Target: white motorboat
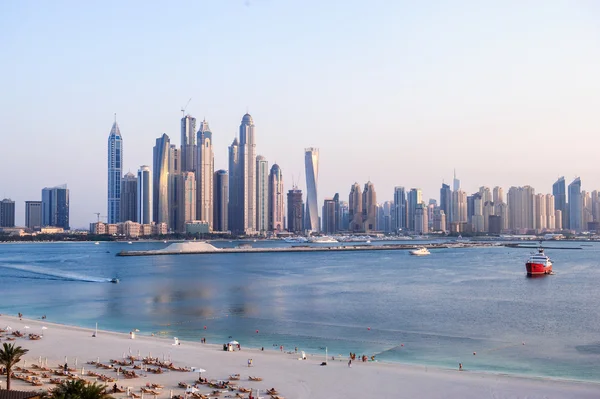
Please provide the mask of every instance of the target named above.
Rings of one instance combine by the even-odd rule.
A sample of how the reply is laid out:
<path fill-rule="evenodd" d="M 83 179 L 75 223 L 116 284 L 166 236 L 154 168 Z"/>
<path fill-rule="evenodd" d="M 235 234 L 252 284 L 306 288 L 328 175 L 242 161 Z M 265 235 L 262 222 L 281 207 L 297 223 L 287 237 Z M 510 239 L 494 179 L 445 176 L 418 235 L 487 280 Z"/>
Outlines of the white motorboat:
<path fill-rule="evenodd" d="M 413 250 L 410 250 L 410 255 L 418 256 L 422 256 L 429 255 L 430 253 L 428 249 L 424 247 L 420 247 Z"/>
<path fill-rule="evenodd" d="M 316 237 L 311 237 L 309 240 L 309 242 L 314 243 L 338 243 L 338 241 L 332 237 L 328 236 L 314 236 Z"/>

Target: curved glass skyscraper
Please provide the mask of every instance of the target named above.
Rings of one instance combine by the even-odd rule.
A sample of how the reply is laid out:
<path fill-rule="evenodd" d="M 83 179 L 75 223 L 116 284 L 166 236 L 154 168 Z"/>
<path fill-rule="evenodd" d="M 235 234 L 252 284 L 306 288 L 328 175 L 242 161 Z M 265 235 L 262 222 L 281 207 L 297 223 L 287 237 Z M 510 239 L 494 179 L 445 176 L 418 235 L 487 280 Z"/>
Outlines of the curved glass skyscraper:
<path fill-rule="evenodd" d="M 169 184 L 169 162 L 170 140 L 169 135 L 163 134 L 161 137 L 156 139 L 156 144 L 154 148 L 153 167 L 153 199 L 152 203 L 153 209 L 153 221 L 157 223 L 165 223 L 169 224 Z"/>
<path fill-rule="evenodd" d="M 317 199 L 318 169 L 319 152 L 317 148 L 305 148 L 305 165 L 307 188 L 305 220 L 305 230 L 312 232 L 319 232 L 319 221 Z"/>
<path fill-rule="evenodd" d="M 110 132 L 108 140 L 108 199 L 107 222 L 110 224 L 120 223 L 120 218 L 121 183 L 122 177 L 123 147 L 122 137 L 118 126 L 116 120 L 115 121 Z"/>

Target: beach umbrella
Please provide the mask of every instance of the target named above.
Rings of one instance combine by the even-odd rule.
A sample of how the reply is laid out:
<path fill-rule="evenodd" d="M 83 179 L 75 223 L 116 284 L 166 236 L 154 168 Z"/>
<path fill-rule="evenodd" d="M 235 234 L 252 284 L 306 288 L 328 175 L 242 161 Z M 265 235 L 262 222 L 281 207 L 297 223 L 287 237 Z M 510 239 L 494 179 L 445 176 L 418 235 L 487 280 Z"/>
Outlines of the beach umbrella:
<path fill-rule="evenodd" d="M 231 345 L 237 345 L 240 343 L 237 341 L 233 340 L 228 343 Z"/>

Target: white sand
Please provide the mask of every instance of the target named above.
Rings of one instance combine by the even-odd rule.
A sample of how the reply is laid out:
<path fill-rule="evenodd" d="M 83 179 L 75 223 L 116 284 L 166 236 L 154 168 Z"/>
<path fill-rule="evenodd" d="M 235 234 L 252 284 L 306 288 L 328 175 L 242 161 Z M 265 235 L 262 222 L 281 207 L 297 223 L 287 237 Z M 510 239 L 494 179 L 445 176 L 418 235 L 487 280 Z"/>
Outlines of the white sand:
<path fill-rule="evenodd" d="M 310 357 L 302 362 L 297 355 L 281 353 L 270 348 L 265 352 L 243 348 L 238 352 L 224 352 L 221 345 L 213 345 L 185 342 L 178 346 L 172 346 L 173 340 L 138 336 L 133 340 L 126 334 L 99 331 L 98 337 L 92 337 L 92 330 L 54 324 L 39 320 L 24 320 L 3 315 L 0 319 L 0 328 L 10 325 L 14 330 L 39 334 L 42 326 L 47 326 L 42 340 L 34 341 L 19 337 L 14 342 L 30 350 L 25 357 L 26 366 L 38 362 L 40 356 L 48 359 L 48 366 L 56 368 L 68 356 L 68 367 L 75 367 L 75 357 L 78 362 L 77 369 L 80 374 L 81 367 L 115 377 L 115 372 L 96 368 L 85 363 L 99 357 L 101 362 L 108 363 L 110 359 L 122 359 L 123 353 L 135 355 L 159 357 L 170 357 L 175 365 L 203 368 L 207 370 L 203 377 L 216 380 L 225 379 L 232 374 L 241 374 L 240 386 L 261 390 L 261 396 L 269 398 L 263 391 L 274 386 L 286 399 L 305 398 L 450 398 L 600 398 L 600 384 L 509 376 L 483 373 L 464 372 L 375 362 L 353 362 L 351 369 L 345 361 L 329 361 L 327 366 L 319 366 L 325 357 Z M 198 377 L 197 373 L 169 371 L 160 375 L 150 374 L 145 377 L 126 380 L 122 378 L 116 384 L 135 388 L 133 392 L 140 393 L 139 387 L 149 382 L 166 385 L 160 398 L 168 398 L 171 389 L 176 394 L 183 394 L 183 389 L 176 386 L 179 381 L 191 383 Z M 33 389 L 33 387 L 21 381 L 13 380 L 13 389 Z M 263 377 L 263 382 L 248 382 L 248 375 Z M 248 358 L 253 358 L 253 367 L 247 367 Z M 209 387 L 202 387 L 201 392 L 209 393 Z M 0 384 L 5 389 L 5 380 Z M 119 398 L 126 396 L 120 393 Z"/>

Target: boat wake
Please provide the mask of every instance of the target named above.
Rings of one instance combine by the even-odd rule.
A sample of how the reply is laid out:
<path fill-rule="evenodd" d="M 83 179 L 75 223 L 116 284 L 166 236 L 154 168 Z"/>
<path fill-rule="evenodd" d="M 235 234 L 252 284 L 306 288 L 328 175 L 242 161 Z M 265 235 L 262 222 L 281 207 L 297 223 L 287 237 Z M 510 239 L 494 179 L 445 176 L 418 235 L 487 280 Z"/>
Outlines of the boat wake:
<path fill-rule="evenodd" d="M 35 275 L 39 278 L 55 279 L 57 280 L 74 281 L 93 282 L 100 283 L 113 282 L 111 278 L 107 278 L 88 276 L 66 271 L 57 270 L 53 270 L 42 267 L 30 265 L 0 264 L 0 268 L 12 269 L 21 271 Z M 29 276 L 15 276 L 18 277 L 33 278 Z"/>

